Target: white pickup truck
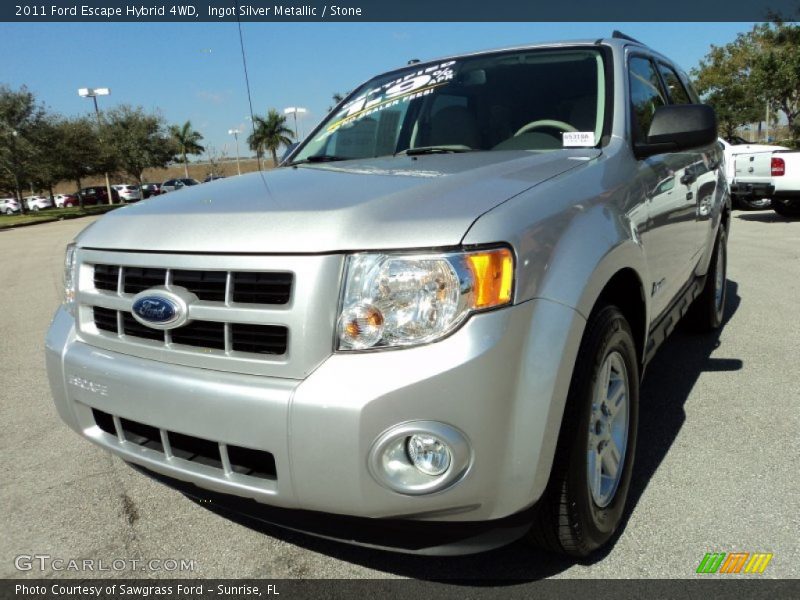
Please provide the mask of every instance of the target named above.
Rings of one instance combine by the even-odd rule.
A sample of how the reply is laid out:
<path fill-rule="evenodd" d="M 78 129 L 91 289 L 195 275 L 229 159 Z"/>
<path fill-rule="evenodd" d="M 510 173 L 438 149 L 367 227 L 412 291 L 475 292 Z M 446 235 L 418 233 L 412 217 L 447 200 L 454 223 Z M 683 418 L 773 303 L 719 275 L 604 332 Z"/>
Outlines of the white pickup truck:
<path fill-rule="evenodd" d="M 755 198 L 768 197 L 772 199 L 772 207 L 775 212 L 786 217 L 800 217 L 800 151 L 777 150 L 772 152 L 760 152 L 738 155 L 735 159 L 735 179 L 730 191 L 738 197 Z"/>
<path fill-rule="evenodd" d="M 734 208 L 747 209 L 762 209 L 770 207 L 770 198 L 758 196 L 747 192 L 746 186 L 742 188 L 745 192 L 740 194 L 735 191 L 739 189 L 736 175 L 735 166 L 737 157 L 747 154 L 765 153 L 769 154 L 774 151 L 789 149 L 783 146 L 750 143 L 737 135 L 728 139 L 719 138 L 719 142 L 723 150 L 724 162 L 724 173 L 729 186 Z"/>

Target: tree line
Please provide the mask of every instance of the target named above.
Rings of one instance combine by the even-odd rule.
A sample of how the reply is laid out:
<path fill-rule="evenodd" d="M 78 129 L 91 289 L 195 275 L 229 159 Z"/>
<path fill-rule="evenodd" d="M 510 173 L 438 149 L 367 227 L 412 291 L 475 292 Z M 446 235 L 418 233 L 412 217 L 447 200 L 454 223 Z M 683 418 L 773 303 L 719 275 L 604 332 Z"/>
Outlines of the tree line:
<path fill-rule="evenodd" d="M 748 32 L 739 34 L 734 41 L 724 46 L 712 46 L 710 51 L 693 72 L 698 89 L 705 101 L 715 108 L 721 132 L 726 137 L 732 137 L 741 126 L 764 120 L 769 108 L 771 124 L 776 124 L 780 112 L 785 116 L 790 138 L 782 143 L 796 147 L 800 146 L 800 25 L 777 21 L 758 25 Z"/>
<path fill-rule="evenodd" d="M 85 178 L 105 173 L 128 176 L 141 186 L 144 171 L 149 168 L 163 168 L 180 159 L 188 178 L 188 157 L 204 153 L 203 135 L 194 129 L 190 121 L 177 125 L 168 125 L 162 114 L 147 112 L 141 107 L 121 105 L 105 111 L 98 117 L 65 117 L 47 110 L 25 86 L 15 90 L 0 84 L 0 193 L 14 195 L 24 212 L 23 191 L 31 188 L 53 194 L 54 185 L 64 181 L 73 182 L 79 191 Z M 271 108 L 266 117 L 254 116 L 253 131 L 246 141 L 259 159 L 269 151 L 276 165 L 278 147 L 292 143 L 293 132 L 286 126 L 286 117 Z"/>

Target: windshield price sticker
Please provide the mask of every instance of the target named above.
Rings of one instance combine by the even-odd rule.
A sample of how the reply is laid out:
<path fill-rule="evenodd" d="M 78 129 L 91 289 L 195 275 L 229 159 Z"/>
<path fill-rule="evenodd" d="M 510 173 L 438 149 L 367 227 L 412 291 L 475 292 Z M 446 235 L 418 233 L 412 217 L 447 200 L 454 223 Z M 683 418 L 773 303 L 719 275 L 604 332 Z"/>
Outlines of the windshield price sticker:
<path fill-rule="evenodd" d="M 592 147 L 596 145 L 595 136 L 594 132 L 563 132 L 563 147 Z"/>
<path fill-rule="evenodd" d="M 435 88 L 442 86 L 453 80 L 455 74 L 454 67 L 457 61 L 446 61 L 415 71 L 409 72 L 382 85 L 368 90 L 343 106 L 340 112 L 340 118 L 336 120 L 316 139 L 320 140 L 333 133 L 341 127 L 379 111 L 396 105 L 400 102 L 406 102 L 432 93 Z"/>

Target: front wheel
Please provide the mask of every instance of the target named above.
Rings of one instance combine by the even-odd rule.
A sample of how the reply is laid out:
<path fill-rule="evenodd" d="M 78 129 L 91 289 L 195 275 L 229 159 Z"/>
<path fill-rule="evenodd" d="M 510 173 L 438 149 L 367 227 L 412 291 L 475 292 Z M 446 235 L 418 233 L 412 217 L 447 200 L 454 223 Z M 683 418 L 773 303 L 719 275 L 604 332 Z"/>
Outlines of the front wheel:
<path fill-rule="evenodd" d="M 608 543 L 623 520 L 633 466 L 638 423 L 639 375 L 637 355 L 633 335 L 625 317 L 616 306 L 606 306 L 592 313 L 579 350 L 566 405 L 550 480 L 543 496 L 536 507 L 536 518 L 529 534 L 529 541 L 548 550 L 583 558 Z"/>

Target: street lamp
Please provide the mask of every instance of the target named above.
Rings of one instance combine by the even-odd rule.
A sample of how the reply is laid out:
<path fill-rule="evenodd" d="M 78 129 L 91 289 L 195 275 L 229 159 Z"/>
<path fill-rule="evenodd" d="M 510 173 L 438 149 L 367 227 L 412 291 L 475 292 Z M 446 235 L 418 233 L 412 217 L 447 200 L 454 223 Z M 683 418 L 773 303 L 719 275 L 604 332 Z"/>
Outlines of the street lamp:
<path fill-rule="evenodd" d="M 297 121 L 297 114 L 304 114 L 307 112 L 306 108 L 298 107 L 289 107 L 284 109 L 284 115 L 293 114 L 294 116 L 295 141 L 299 141 Z"/>
<path fill-rule="evenodd" d="M 91 97 L 93 101 L 95 112 L 99 127 L 101 127 L 102 123 L 97 101 L 97 96 L 106 96 L 110 94 L 110 88 L 81 88 L 77 90 L 80 97 Z M 103 174 L 105 175 L 106 186 L 109 204 L 113 204 L 113 199 L 108 172 L 107 171 Z"/>
<path fill-rule="evenodd" d="M 240 162 L 239 152 L 238 135 L 241 132 L 237 129 L 229 129 L 228 134 L 234 136 L 236 144 L 236 157 L 237 169 L 238 175 L 241 175 Z"/>

